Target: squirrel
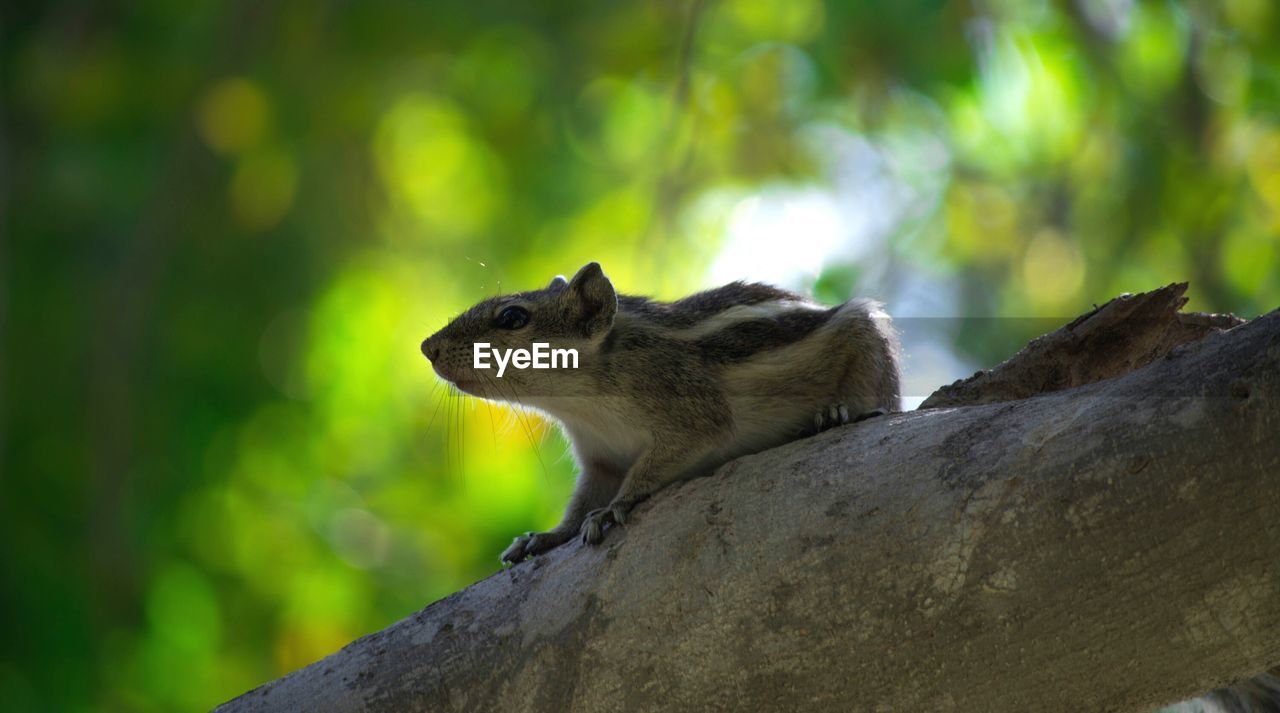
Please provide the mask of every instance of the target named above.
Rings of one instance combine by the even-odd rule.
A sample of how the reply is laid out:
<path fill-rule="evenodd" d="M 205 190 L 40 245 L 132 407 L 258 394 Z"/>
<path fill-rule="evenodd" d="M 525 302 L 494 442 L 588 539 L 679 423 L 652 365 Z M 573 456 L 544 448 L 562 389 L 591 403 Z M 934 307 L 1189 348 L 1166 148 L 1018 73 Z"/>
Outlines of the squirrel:
<path fill-rule="evenodd" d="M 739 456 L 760 451 L 852 421 L 900 410 L 898 339 L 880 303 L 858 298 L 830 308 L 794 293 L 765 284 L 736 282 L 667 303 L 618 293 L 597 262 L 583 266 L 570 281 L 558 275 L 545 288 L 484 299 L 422 342 L 421 349 L 438 375 L 466 394 L 538 409 L 557 420 L 570 441 L 579 469 L 576 487 L 560 523 L 550 531 L 521 534 L 501 555 L 502 561 L 513 564 L 545 552 L 579 535 L 588 545 L 601 543 L 606 526 L 624 526 L 632 507 L 668 484 L 707 473 Z M 557 350 L 577 350 L 578 368 L 507 369 L 500 379 L 493 368 L 476 368 L 477 343 L 497 351 L 532 348 L 539 341 Z"/>

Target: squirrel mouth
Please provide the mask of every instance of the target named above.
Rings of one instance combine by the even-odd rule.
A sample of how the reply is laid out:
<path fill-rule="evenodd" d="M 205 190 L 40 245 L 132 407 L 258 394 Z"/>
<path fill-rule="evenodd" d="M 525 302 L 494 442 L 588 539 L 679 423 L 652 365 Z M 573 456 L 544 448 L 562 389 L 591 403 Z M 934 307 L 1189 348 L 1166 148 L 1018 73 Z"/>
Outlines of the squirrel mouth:
<path fill-rule="evenodd" d="M 433 364 L 433 369 L 438 376 L 462 391 L 476 395 L 480 395 L 480 384 L 479 380 L 475 379 L 464 378 L 443 369 L 440 366 Z"/>
<path fill-rule="evenodd" d="M 448 370 L 436 363 L 432 363 L 432 370 L 441 378 L 452 383 L 459 381 L 459 378 Z"/>

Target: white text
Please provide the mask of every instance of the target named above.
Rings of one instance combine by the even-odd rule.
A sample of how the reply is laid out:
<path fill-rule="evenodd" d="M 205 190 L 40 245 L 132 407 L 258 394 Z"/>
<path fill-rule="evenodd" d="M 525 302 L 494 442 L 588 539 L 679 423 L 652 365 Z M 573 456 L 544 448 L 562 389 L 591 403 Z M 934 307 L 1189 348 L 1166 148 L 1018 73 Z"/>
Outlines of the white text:
<path fill-rule="evenodd" d="M 473 368 L 478 369 L 490 369 L 489 357 L 492 356 L 497 365 L 497 377 L 501 378 L 508 366 L 518 369 L 578 368 L 578 353 L 576 349 L 552 349 L 548 343 L 533 342 L 532 349 L 492 349 L 490 343 L 473 343 Z"/>

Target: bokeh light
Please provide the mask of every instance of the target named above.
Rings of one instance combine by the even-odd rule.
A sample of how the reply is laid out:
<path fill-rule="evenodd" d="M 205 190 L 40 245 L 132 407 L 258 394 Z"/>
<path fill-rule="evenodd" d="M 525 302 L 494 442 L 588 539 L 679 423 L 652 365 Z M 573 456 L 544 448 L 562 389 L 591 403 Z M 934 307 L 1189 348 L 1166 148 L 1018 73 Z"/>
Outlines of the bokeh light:
<path fill-rule="evenodd" d="M 198 127 L 204 140 L 212 149 L 221 153 L 232 154 L 243 152 L 256 147 L 267 136 L 270 120 L 270 103 L 264 91 L 250 80 L 240 77 L 222 80 L 208 90 L 202 98 L 198 107 Z"/>

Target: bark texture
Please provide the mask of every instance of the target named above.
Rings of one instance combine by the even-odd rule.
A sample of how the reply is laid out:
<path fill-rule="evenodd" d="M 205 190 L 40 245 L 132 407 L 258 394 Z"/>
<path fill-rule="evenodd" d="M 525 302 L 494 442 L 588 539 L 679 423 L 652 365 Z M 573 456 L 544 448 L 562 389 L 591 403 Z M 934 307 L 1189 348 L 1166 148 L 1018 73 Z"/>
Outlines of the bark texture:
<path fill-rule="evenodd" d="M 594 548 L 575 543 L 504 570 L 322 660 L 223 705 L 222 711 L 528 711 L 811 710 L 1148 711 L 1280 665 L 1280 311 L 1226 331 L 1206 320 L 1198 341 L 1178 338 L 1152 355 L 1032 398 L 896 414 L 866 421 L 730 463 L 711 476 L 668 489 L 637 509 L 633 521 Z M 1096 334 L 1115 301 L 1063 329 Z M 1033 377 L 1035 355 L 1010 360 Z M 1174 307 L 1147 322 L 1184 321 Z M 1149 334 L 1134 343 L 1167 345 Z"/>

